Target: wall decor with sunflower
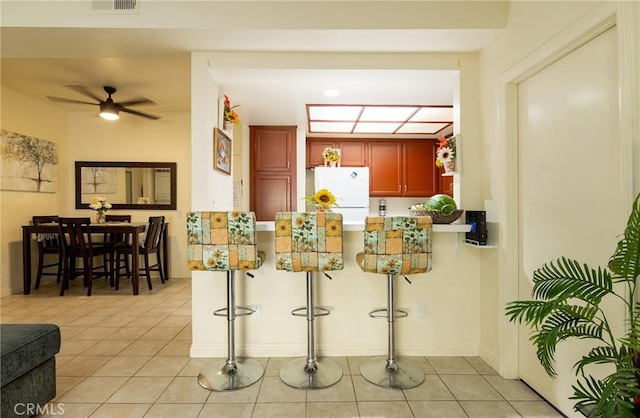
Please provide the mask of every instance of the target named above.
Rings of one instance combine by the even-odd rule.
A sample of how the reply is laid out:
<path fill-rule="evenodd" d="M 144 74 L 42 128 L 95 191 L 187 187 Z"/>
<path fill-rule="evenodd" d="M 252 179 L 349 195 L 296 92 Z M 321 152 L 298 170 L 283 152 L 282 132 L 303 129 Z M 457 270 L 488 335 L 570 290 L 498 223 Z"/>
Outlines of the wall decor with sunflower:
<path fill-rule="evenodd" d="M 447 137 L 441 137 L 438 141 L 438 147 L 436 151 L 436 159 L 435 163 L 437 167 L 444 167 L 446 174 L 460 173 L 461 171 L 459 154 L 460 156 L 460 135 L 455 136 Z"/>

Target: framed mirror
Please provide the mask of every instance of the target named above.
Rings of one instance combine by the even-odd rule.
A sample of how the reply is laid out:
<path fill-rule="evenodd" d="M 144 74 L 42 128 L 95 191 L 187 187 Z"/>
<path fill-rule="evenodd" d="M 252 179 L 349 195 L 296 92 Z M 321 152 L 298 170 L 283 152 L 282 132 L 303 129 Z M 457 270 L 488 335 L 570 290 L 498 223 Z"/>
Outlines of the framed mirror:
<path fill-rule="evenodd" d="M 75 161 L 75 183 L 76 209 L 87 209 L 93 197 L 97 196 L 105 197 L 114 209 L 177 210 L 177 163 L 165 162 L 124 162 L 102 161 Z"/>

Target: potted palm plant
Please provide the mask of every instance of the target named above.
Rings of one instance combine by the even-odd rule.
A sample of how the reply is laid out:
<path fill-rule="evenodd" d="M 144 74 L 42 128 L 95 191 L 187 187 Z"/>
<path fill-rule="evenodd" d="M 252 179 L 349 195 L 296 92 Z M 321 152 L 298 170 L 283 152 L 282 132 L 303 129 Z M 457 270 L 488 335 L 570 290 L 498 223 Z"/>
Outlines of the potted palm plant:
<path fill-rule="evenodd" d="M 640 273 L 640 194 L 635 199 L 624 233 L 606 267 L 591 268 L 574 260 L 563 257 L 544 265 L 533 273 L 532 300 L 511 301 L 506 307 L 506 314 L 511 322 L 524 323 L 533 330 L 530 339 L 537 348 L 537 357 L 547 374 L 552 378 L 556 377 L 554 354 L 559 343 L 570 338 L 591 339 L 596 344 L 574 364 L 577 381 L 573 386 L 574 394 L 570 399 L 576 400 L 574 409 L 590 417 L 638 417 L 638 401 L 640 397 L 640 304 L 637 300 L 636 290 Z M 623 335 L 616 335 L 611 323 L 601 303 L 605 298 L 615 300 L 624 305 L 627 312 Z M 587 369 L 601 363 L 615 366 L 614 372 L 600 379 L 588 374 Z"/>

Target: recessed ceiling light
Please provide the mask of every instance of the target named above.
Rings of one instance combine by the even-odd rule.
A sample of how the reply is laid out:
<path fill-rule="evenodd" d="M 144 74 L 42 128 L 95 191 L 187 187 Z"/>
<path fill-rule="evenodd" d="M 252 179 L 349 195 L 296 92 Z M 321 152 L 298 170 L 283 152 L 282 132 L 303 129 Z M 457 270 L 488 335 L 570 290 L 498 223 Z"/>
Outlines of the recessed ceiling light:
<path fill-rule="evenodd" d="M 339 90 L 330 88 L 331 89 L 326 89 L 322 91 L 322 94 L 328 97 L 336 97 L 340 95 L 340 91 Z"/>

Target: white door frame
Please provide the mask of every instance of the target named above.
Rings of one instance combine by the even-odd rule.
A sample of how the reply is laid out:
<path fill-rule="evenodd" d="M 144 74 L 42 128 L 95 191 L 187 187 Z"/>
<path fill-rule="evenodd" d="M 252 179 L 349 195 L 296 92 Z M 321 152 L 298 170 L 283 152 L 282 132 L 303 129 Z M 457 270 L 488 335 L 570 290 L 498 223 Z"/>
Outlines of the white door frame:
<path fill-rule="evenodd" d="M 621 153 L 620 173 L 624 198 L 623 207 L 630 208 L 634 198 L 640 191 L 640 61 L 640 29 L 633 23 L 640 21 L 640 2 L 619 1 L 603 3 L 501 75 L 500 80 L 500 125 L 499 145 L 501 165 L 498 169 L 498 178 L 506 179 L 501 184 L 500 196 L 504 196 L 498 207 L 501 225 L 499 229 L 499 312 L 499 374 L 506 378 L 518 378 L 518 326 L 510 323 L 504 314 L 504 308 L 507 303 L 518 299 L 519 255 L 520 255 L 518 181 L 518 104 L 517 89 L 519 83 L 615 25 L 618 35 L 618 56 L 620 103 L 619 113 Z"/>

